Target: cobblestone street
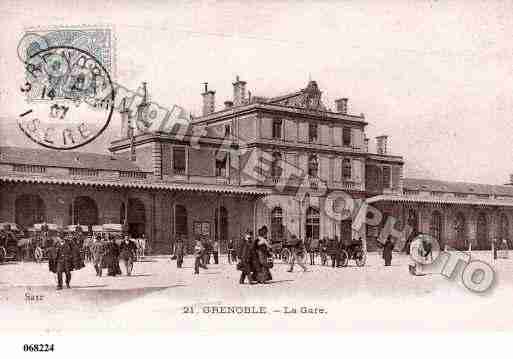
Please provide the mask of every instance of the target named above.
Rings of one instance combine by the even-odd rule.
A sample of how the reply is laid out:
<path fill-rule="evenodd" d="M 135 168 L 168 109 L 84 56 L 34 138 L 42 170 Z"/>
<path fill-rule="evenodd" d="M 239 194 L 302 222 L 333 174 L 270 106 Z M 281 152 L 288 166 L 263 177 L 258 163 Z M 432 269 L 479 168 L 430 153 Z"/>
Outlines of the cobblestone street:
<path fill-rule="evenodd" d="M 347 268 L 334 268 L 317 265 L 309 267 L 310 272 L 304 273 L 298 266 L 289 274 L 285 264 L 277 263 L 273 269 L 273 281 L 266 285 L 238 285 L 239 272 L 222 257 L 219 265 L 212 264 L 198 275 L 193 275 L 192 258 L 187 256 L 183 269 L 176 269 L 176 261 L 170 261 L 168 257 L 151 257 L 135 264 L 135 274 L 130 277 L 95 277 L 91 263 L 78 272 L 73 272 L 72 289 L 55 291 L 55 275 L 49 272 L 46 263 L 9 263 L 0 266 L 0 296 L 2 324 L 14 330 L 54 331 L 67 330 L 137 330 L 141 329 L 204 330 L 212 328 L 234 330 L 249 328 L 265 330 L 270 329 L 398 329 L 405 326 L 419 329 L 503 329 L 511 327 L 513 320 L 510 309 L 513 290 L 511 275 L 513 267 L 513 260 L 500 259 L 495 264 L 498 281 L 491 293 L 479 295 L 470 292 L 457 281 L 451 281 L 438 274 L 413 276 L 408 273 L 409 256 L 395 255 L 392 267 L 384 267 L 377 253 L 371 253 L 364 268 L 356 267 L 352 261 Z M 209 314 L 204 312 L 206 307 L 235 306 L 265 306 L 266 314 Z M 489 252 L 474 253 L 473 257 L 489 261 Z M 230 319 L 235 317 L 251 317 L 251 322 Z M 184 306 L 192 307 L 193 314 L 184 313 Z"/>

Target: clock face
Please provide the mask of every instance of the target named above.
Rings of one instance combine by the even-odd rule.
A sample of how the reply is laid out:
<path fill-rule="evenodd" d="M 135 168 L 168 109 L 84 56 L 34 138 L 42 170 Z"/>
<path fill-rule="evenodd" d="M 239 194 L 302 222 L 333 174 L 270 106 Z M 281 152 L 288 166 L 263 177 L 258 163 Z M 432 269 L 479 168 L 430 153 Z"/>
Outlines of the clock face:
<path fill-rule="evenodd" d="M 46 48 L 25 59 L 26 81 L 20 88 L 21 93 L 26 96 L 26 107 L 19 112 L 18 123 L 20 129 L 33 141 L 45 147 L 63 150 L 75 149 L 89 143 L 99 136 L 106 128 L 111 120 L 114 104 L 114 94 L 112 82 L 110 76 L 103 65 L 89 53 L 77 48 L 66 46 Z"/>

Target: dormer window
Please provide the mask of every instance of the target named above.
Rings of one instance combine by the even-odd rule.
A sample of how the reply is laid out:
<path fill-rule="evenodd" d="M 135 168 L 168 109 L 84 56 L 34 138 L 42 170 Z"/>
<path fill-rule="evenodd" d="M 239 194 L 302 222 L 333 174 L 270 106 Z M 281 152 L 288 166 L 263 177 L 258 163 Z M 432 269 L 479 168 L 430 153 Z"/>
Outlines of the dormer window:
<path fill-rule="evenodd" d="M 318 138 L 318 128 L 317 124 L 313 123 L 310 123 L 309 126 L 309 142 L 317 142 Z"/>
<path fill-rule="evenodd" d="M 275 119 L 273 120 L 272 133 L 272 138 L 275 139 L 281 139 L 282 137 L 282 121 L 279 119 Z"/>

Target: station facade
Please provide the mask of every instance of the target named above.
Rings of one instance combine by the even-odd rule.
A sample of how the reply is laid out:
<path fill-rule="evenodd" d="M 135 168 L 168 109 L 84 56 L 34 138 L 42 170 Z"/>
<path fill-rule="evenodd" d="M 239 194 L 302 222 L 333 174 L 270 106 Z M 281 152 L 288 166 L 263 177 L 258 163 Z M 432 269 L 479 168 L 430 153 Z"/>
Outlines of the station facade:
<path fill-rule="evenodd" d="M 397 228 L 408 222 L 416 232 L 431 233 L 443 243 L 460 248 L 472 243 L 479 248 L 487 248 L 495 237 L 509 240 L 513 218 L 513 186 L 500 186 L 454 183 L 403 178 L 403 158 L 387 153 L 387 136 L 376 137 L 376 152 L 371 154 L 365 132 L 366 123 L 364 115 L 348 113 L 348 99 L 335 100 L 333 111 L 322 102 L 322 93 L 314 81 L 310 81 L 305 88 L 290 94 L 274 98 L 254 96 L 246 92 L 246 83 L 237 79 L 233 86 L 233 99 L 225 101 L 223 109 L 216 110 L 215 92 L 206 88 L 203 94 L 203 114 L 187 123 L 169 122 L 157 131 L 139 131 L 142 118 L 120 110 L 122 126 L 120 138 L 111 143 L 108 154 L 0 147 L 0 221 L 15 222 L 25 227 L 41 222 L 56 223 L 60 225 L 118 223 L 124 224 L 132 236 L 146 236 L 153 253 L 168 253 L 178 236 L 188 238 L 189 246 L 196 237 L 219 239 L 223 249 L 229 239 L 238 240 L 245 231 L 267 226 L 274 241 L 293 236 L 319 238 L 365 239 L 369 250 L 374 249 L 374 239 L 388 216 L 398 218 Z M 326 198 L 335 191 L 342 191 L 357 200 L 368 202 L 383 212 L 384 222 L 374 228 L 364 226 L 359 232 L 353 229 L 351 219 L 339 221 L 326 214 Z"/>

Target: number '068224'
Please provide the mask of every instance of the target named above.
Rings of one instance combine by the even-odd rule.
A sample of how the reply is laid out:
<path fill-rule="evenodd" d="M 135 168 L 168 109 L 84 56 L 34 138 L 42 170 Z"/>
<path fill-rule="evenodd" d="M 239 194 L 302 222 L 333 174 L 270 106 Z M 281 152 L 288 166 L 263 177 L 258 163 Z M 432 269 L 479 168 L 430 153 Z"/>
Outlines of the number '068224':
<path fill-rule="evenodd" d="M 24 344 L 23 349 L 24 352 L 53 352 L 54 350 L 54 344 Z"/>

